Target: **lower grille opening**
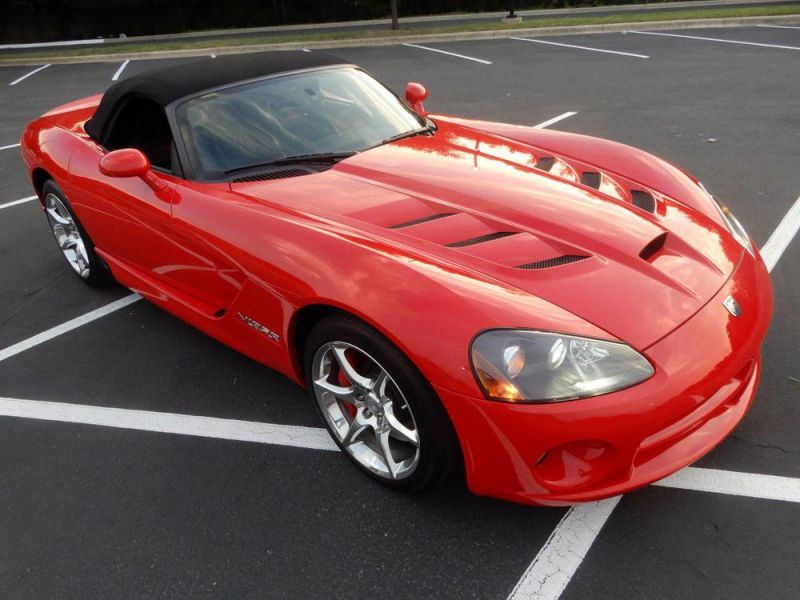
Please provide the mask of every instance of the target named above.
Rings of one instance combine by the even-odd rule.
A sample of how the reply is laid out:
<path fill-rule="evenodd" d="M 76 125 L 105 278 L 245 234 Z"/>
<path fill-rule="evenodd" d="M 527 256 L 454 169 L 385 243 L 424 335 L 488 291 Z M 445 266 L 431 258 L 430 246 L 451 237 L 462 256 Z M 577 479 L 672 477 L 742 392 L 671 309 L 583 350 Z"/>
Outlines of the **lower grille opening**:
<path fill-rule="evenodd" d="M 534 270 L 552 268 L 576 262 L 586 259 L 589 256 L 579 255 L 563 255 L 565 256 L 556 257 L 548 259 L 517 265 L 513 268 L 528 270 Z"/>

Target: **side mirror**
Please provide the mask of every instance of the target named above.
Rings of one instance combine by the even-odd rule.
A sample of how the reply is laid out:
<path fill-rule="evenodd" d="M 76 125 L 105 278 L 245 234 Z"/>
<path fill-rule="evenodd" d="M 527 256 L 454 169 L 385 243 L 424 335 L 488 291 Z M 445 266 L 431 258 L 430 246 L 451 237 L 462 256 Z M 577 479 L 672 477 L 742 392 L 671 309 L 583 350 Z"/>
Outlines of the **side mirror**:
<path fill-rule="evenodd" d="M 99 168 L 101 173 L 106 176 L 119 178 L 134 177 L 140 178 L 157 193 L 167 188 L 167 184 L 151 170 L 151 164 L 146 155 L 138 149 L 126 148 L 112 151 L 102 157 L 99 162 Z"/>
<path fill-rule="evenodd" d="M 110 177 L 145 177 L 150 170 L 150 164 L 149 160 L 140 150 L 131 148 L 126 148 L 113 151 L 105 155 L 100 159 L 99 166 L 101 173 Z"/>
<path fill-rule="evenodd" d="M 423 116 L 428 113 L 424 110 L 423 101 L 428 97 L 428 92 L 422 84 L 414 82 L 409 82 L 406 87 L 405 94 L 406 100 L 410 103 L 413 110 Z"/>

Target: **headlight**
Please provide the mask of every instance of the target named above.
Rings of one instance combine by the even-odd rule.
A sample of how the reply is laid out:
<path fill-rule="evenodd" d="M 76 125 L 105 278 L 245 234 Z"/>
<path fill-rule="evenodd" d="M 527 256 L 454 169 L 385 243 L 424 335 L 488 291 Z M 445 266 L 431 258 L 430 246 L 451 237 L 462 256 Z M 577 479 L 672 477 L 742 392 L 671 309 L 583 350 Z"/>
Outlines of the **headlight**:
<path fill-rule="evenodd" d="M 714 203 L 731 235 L 752 255 L 754 255 L 754 251 L 751 240 L 743 227 L 736 217 L 732 213 L 728 207 L 721 203 L 711 194 L 708 191 L 702 183 L 698 182 L 699 185 Z"/>
<path fill-rule="evenodd" d="M 553 402 L 599 395 L 629 387 L 644 381 L 654 373 L 653 365 L 627 344 L 546 332 L 523 330 L 491 330 L 481 334 L 474 340 L 471 350 L 473 368 L 479 383 L 489 398 L 513 402 Z"/>

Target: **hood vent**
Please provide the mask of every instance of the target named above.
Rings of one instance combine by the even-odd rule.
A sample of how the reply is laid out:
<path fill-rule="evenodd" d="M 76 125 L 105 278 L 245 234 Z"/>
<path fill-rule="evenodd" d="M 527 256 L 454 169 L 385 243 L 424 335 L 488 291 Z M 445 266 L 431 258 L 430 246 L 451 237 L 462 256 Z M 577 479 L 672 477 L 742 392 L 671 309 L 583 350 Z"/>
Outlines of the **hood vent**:
<path fill-rule="evenodd" d="M 457 213 L 439 213 L 396 224 L 388 226 L 389 229 L 399 229 L 435 220 L 451 216 Z"/>
<path fill-rule="evenodd" d="M 552 258 L 515 266 L 516 269 L 535 270 L 557 267 L 576 262 L 586 259 L 589 256 L 579 255 L 566 255 L 558 257 Z"/>
<path fill-rule="evenodd" d="M 632 204 L 649 213 L 655 213 L 656 209 L 656 202 L 654 197 L 647 192 L 640 190 L 631 190 Z"/>
<path fill-rule="evenodd" d="M 538 159 L 535 165 L 535 168 L 545 171 L 549 171 L 553 166 L 555 162 L 555 158 L 551 156 L 546 156 Z"/>
<path fill-rule="evenodd" d="M 447 247 L 456 248 L 460 248 L 500 239 L 517 234 L 517 232 L 497 232 L 495 233 L 487 234 L 467 239 L 446 244 Z"/>
<path fill-rule="evenodd" d="M 594 171 L 586 171 L 581 174 L 581 182 L 582 184 L 595 189 L 599 189 L 601 182 L 601 173 Z"/>
<path fill-rule="evenodd" d="M 305 170 L 294 168 L 296 169 L 288 169 L 266 172 L 253 175 L 244 176 L 233 179 L 233 182 L 253 182 L 257 181 L 281 179 L 285 178 L 301 176 L 310 174 L 310 172 Z"/>
<path fill-rule="evenodd" d="M 667 238 L 667 234 L 666 232 L 659 235 L 649 242 L 639 253 L 640 259 L 649 260 L 663 248 Z"/>

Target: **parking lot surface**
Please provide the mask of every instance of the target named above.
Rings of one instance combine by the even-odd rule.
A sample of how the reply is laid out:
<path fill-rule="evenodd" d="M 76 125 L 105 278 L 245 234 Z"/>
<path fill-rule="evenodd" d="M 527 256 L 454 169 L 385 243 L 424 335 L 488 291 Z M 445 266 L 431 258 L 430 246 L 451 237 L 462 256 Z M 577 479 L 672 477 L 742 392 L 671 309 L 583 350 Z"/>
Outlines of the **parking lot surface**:
<path fill-rule="evenodd" d="M 778 244 L 797 231 L 800 184 L 800 27 L 792 28 L 759 27 L 552 37 L 543 42 L 510 39 L 335 50 L 336 54 L 364 67 L 399 93 L 408 80 L 423 82 L 431 92 L 425 107 L 434 112 L 531 125 L 562 117 L 549 127 L 614 139 L 649 151 L 692 172 L 733 210 L 757 242 L 774 263 L 775 317 L 763 350 L 764 370 L 759 394 L 748 416 L 730 438 L 687 472 L 700 478 L 699 490 L 677 480 L 577 510 L 525 507 L 470 495 L 459 483 L 416 496 L 396 495 L 370 482 L 336 452 L 284 443 L 256 443 L 201 433 L 186 435 L 159 432 L 158 414 L 202 416 L 222 428 L 237 421 L 320 428 L 312 402 L 303 390 L 141 300 L 97 318 L 83 316 L 131 294 L 118 286 L 99 291 L 84 286 L 66 267 L 35 200 L 20 201 L 34 194 L 16 146 L 26 123 L 57 104 L 104 91 L 112 82 L 164 63 L 214 58 L 81 64 L 0 68 L 0 415 L 27 399 L 27 417 L 0 416 L 0 598 L 216 597 L 221 598 L 361 598 L 369 596 L 459 598 L 800 598 L 800 363 L 796 349 L 800 331 L 800 241 Z M 25 349 L 21 343 L 75 318 L 69 330 Z M 116 426 L 71 421 L 95 408 Z M 122 428 L 132 414 L 153 420 L 152 427 Z"/>

